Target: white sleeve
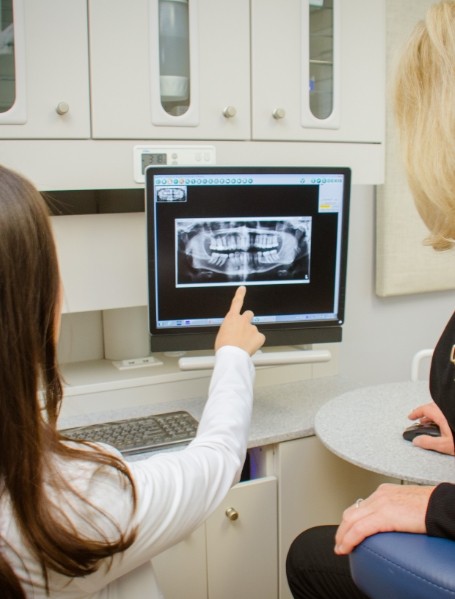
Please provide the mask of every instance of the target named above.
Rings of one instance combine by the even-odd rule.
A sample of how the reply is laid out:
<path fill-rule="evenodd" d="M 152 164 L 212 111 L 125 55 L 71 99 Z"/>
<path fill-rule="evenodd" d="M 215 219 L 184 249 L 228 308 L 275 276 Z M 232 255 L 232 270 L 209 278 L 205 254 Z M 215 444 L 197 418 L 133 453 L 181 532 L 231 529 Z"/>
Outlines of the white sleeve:
<path fill-rule="evenodd" d="M 224 346 L 218 350 L 209 391 L 209 396 L 201 418 L 196 438 L 183 450 L 174 452 L 163 452 L 144 460 L 130 463 L 130 468 L 137 490 L 137 510 L 134 522 L 138 528 L 137 539 L 116 564 L 117 576 L 126 573 L 178 542 L 199 526 L 214 510 L 226 495 L 231 486 L 239 479 L 246 452 L 252 410 L 254 367 L 249 355 L 239 347 Z M 125 513 L 129 512 L 125 505 Z"/>

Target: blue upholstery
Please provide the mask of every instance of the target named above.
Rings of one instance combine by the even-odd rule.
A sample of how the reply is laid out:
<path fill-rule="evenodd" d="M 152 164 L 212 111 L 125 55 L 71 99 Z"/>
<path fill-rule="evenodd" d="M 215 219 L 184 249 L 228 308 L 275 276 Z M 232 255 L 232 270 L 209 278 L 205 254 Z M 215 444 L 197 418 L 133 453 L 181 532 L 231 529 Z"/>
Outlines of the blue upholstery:
<path fill-rule="evenodd" d="M 455 598 L 455 541 L 420 534 L 398 533 L 379 533 L 368 538 L 356 548 L 350 556 L 350 565 L 353 578 L 359 588 L 372 599 L 440 599 Z"/>

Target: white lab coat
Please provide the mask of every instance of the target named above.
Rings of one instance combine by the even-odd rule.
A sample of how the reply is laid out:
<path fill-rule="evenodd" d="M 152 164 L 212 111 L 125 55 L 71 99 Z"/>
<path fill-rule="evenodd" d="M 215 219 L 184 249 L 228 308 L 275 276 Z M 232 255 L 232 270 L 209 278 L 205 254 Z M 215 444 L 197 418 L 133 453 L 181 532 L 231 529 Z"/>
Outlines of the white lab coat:
<path fill-rule="evenodd" d="M 254 370 L 252 362 L 247 353 L 236 347 L 226 346 L 218 350 L 208 398 L 195 439 L 182 451 L 158 453 L 147 459 L 130 463 L 129 467 L 136 485 L 138 502 L 133 522 L 138 528 L 137 538 L 131 547 L 122 554 L 115 556 L 110 570 L 104 563 L 97 572 L 84 578 L 69 579 L 61 575 L 50 572 L 51 598 L 68 599 L 153 599 L 162 597 L 154 574 L 152 561 L 155 556 L 181 540 L 198 527 L 217 507 L 233 484 L 238 481 L 245 456 L 252 409 Z M 83 494 L 104 511 L 109 513 L 123 530 L 128 530 L 131 525 L 131 494 L 118 474 L 110 468 L 97 469 L 90 463 L 64 462 L 60 469 Z M 46 598 L 40 570 L 34 557 L 25 550 L 13 520 L 7 498 L 3 498 L 0 507 L 0 524 L 2 537 L 20 553 L 20 557 L 9 551 L 7 557 L 21 576 L 29 598 L 36 599 Z M 60 496 L 56 502 L 80 529 L 92 533 L 83 519 L 86 509 L 70 495 L 64 498 Z M 116 536 L 116 530 L 97 514 L 89 513 L 89 520 L 98 523 L 105 533 Z"/>

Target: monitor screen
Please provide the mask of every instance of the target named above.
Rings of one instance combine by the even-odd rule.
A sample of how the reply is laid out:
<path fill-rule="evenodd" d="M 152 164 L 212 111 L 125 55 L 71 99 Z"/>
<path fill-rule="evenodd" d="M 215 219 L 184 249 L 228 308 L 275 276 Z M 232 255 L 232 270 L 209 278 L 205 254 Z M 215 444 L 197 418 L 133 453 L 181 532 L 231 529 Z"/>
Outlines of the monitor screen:
<path fill-rule="evenodd" d="M 211 349 L 219 326 L 229 306 L 236 287 L 244 284 L 247 288 L 245 307 L 254 311 L 254 321 L 267 338 L 266 345 L 277 346 L 340 341 L 344 317 L 350 183 L 349 168 L 249 167 L 229 167 L 212 165 L 201 167 L 167 167 L 151 166 L 146 169 L 146 203 L 148 250 L 149 322 L 152 351 Z"/>

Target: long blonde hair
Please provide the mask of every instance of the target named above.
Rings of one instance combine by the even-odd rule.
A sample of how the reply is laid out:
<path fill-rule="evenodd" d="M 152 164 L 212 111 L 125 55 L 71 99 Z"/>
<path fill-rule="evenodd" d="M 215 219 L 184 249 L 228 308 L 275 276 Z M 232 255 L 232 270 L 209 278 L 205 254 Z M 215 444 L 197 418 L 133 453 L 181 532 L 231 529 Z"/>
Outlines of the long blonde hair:
<path fill-rule="evenodd" d="M 455 1 L 444 0 L 430 7 L 424 20 L 417 24 L 406 46 L 396 71 L 394 93 L 395 113 L 400 135 L 408 181 L 419 213 L 430 232 L 426 242 L 437 250 L 450 249 L 455 243 Z"/>

